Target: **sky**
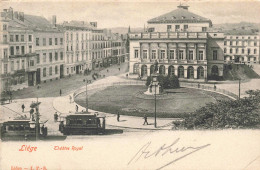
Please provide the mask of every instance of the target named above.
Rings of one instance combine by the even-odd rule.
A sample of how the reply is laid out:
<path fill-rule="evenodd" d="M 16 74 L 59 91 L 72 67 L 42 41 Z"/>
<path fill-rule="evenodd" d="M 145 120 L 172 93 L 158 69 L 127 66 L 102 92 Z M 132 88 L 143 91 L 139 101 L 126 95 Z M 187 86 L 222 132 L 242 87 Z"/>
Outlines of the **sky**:
<path fill-rule="evenodd" d="M 78 20 L 87 21 L 98 21 L 98 28 L 128 27 L 129 25 L 132 27 L 144 27 L 148 20 L 166 13 L 176 9 L 180 2 L 184 3 L 190 6 L 189 11 L 212 20 L 213 24 L 228 23 L 235 23 L 243 21 L 250 22 L 260 23 L 260 0 L 243 0 L 245 1 L 237 0 L 217 0 L 219 1 L 211 0 L 184 0 L 186 1 L 174 0 L 171 1 L 167 0 L 146 0 L 142 1 L 134 0 L 101 0 L 95 1 L 91 0 L 87 1 L 80 0 L 74 1 L 69 0 L 43 1 L 39 1 L 29 0 L 25 1 L 21 0 L 7 0 L 0 2 L 1 9 L 12 7 L 14 11 L 18 11 L 33 15 L 43 16 L 48 19 L 53 15 L 57 15 L 57 22 L 61 23 L 64 21 Z"/>

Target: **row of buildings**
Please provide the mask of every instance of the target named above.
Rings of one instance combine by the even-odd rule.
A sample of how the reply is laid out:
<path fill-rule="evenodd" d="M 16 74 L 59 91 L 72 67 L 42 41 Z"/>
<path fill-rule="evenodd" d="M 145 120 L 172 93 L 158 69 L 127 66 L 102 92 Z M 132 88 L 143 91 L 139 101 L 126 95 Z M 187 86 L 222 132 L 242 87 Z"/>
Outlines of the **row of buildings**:
<path fill-rule="evenodd" d="M 49 21 L 43 17 L 30 15 L 26 15 L 22 12 L 16 12 L 11 8 L 1 11 L 1 30 L 0 41 L 1 45 L 0 50 L 1 91 L 26 87 L 31 86 L 45 82 L 59 79 L 69 75 L 82 73 L 85 70 L 91 70 L 96 68 L 105 67 L 117 63 L 124 62 L 127 56 L 126 52 L 125 41 L 121 35 L 111 33 L 111 31 L 106 29 L 98 29 L 96 22 L 73 21 L 60 24 L 56 24 L 56 16 L 53 16 L 51 21 Z"/>
<path fill-rule="evenodd" d="M 209 79 L 218 79 L 222 77 L 225 62 L 250 63 L 250 64 L 259 63 L 259 35 L 242 36 L 240 35 L 224 35 L 224 33 L 215 31 L 212 30 L 212 20 L 196 15 L 188 10 L 189 6 L 179 5 L 177 9 L 148 21 L 147 30 L 143 32 L 129 33 L 130 45 L 130 74 L 143 77 L 148 76 L 154 72 L 154 63 L 158 61 L 159 71 L 160 74 L 169 75 L 174 75 L 182 79 L 187 79 L 205 81 Z"/>

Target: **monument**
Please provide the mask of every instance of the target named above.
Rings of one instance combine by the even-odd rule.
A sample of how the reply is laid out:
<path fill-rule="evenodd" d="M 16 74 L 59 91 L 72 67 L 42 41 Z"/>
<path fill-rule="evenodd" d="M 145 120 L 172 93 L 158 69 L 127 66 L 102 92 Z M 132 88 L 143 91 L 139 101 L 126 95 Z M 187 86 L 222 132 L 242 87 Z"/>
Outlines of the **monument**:
<path fill-rule="evenodd" d="M 155 95 L 155 94 L 157 95 L 162 93 L 162 89 L 159 83 L 158 78 L 159 74 L 158 73 L 158 63 L 156 60 L 154 65 L 155 67 L 153 73 L 151 75 L 151 82 L 149 86 L 148 85 L 148 89 L 145 93 L 144 91 L 144 94 L 149 95 Z"/>

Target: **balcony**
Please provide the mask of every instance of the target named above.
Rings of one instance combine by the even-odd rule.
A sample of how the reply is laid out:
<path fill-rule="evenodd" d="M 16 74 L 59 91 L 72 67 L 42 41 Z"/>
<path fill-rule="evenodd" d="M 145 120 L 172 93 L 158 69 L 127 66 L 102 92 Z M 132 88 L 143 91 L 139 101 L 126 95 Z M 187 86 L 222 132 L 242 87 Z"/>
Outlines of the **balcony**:
<path fill-rule="evenodd" d="M 129 33 L 129 35 L 130 39 L 134 40 L 135 39 L 195 39 L 207 39 L 208 37 L 208 33 L 206 32 L 148 32 L 150 33 L 144 32 L 146 33 Z M 222 34 L 219 36 L 220 35 L 216 36 L 219 38 Z M 215 34 L 220 34 L 218 33 L 217 33 Z M 213 35 L 215 35 L 214 33 Z"/>

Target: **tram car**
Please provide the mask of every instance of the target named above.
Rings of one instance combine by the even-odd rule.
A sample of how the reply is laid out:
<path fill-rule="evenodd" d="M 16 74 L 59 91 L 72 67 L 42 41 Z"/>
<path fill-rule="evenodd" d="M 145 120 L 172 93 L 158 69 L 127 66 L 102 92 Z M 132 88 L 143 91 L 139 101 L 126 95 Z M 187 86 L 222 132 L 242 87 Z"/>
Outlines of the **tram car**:
<path fill-rule="evenodd" d="M 105 130 L 105 116 L 100 115 L 96 113 L 88 113 L 80 112 L 82 113 L 77 113 L 68 115 L 60 118 L 64 119 L 60 121 L 59 127 L 59 131 L 65 135 L 85 135 L 100 134 L 104 134 Z"/>
<path fill-rule="evenodd" d="M 35 140 L 36 138 L 36 122 L 28 119 L 20 119 L 14 120 L 16 119 L 8 121 L 7 121 L 0 124 L 1 132 L 1 140 L 5 141 L 6 140 Z M 44 123 L 39 123 L 40 128 L 39 129 L 39 135 L 40 139 L 43 138 L 45 138 L 47 135 L 47 127 L 44 127 Z"/>

